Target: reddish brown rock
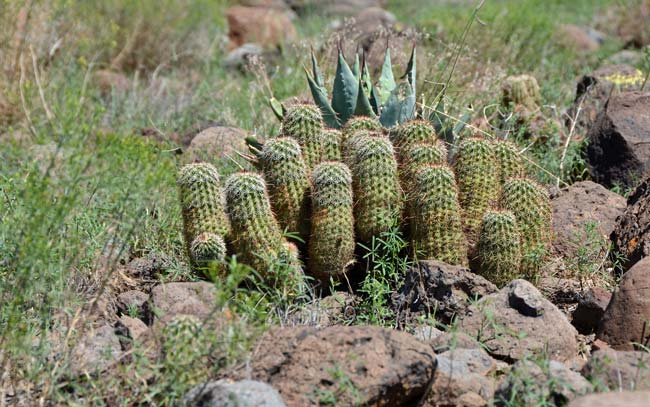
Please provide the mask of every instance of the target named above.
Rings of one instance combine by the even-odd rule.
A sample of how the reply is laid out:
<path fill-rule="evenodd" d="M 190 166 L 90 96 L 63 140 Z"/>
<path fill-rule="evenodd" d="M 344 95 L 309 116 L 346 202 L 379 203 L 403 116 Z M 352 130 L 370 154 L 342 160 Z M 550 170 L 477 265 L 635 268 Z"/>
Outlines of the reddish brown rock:
<path fill-rule="evenodd" d="M 281 11 L 272 8 L 256 7 L 235 6 L 230 8 L 226 11 L 226 17 L 229 27 L 228 36 L 230 49 L 234 49 L 241 46 L 246 43 L 256 43 L 267 49 L 281 47 L 288 43 L 293 42 L 297 36 L 296 30 L 288 15 Z"/>
<path fill-rule="evenodd" d="M 607 241 L 615 227 L 617 218 L 623 213 L 626 207 L 625 198 L 591 181 L 583 181 L 574 184 L 562 191 L 552 200 L 554 239 L 553 246 L 554 252 L 570 260 L 575 255 L 577 250 L 584 245 L 587 240 L 587 230 L 593 224 L 595 231 L 603 240 Z"/>
<path fill-rule="evenodd" d="M 650 398 L 650 391 L 622 391 L 624 392 L 615 391 L 608 393 L 601 393 L 582 396 L 572 401 L 569 405 L 569 407 L 648 407 Z"/>
<path fill-rule="evenodd" d="M 604 35 L 592 29 L 584 28 L 571 24 L 565 24 L 560 26 L 558 34 L 560 43 L 565 46 L 573 49 L 579 52 L 588 53 L 597 51 L 604 39 Z"/>
<path fill-rule="evenodd" d="M 626 187 L 634 187 L 643 177 L 647 173 L 650 162 L 650 92 L 643 92 L 631 91 L 612 96 L 597 117 L 595 122 L 587 134 L 589 141 L 586 151 L 586 158 L 590 173 L 595 181 L 607 187 L 621 186 Z"/>
<path fill-rule="evenodd" d="M 643 258 L 650 255 L 650 178 L 647 178 L 640 184 L 628 199 L 628 205 L 623 215 L 617 220 L 617 224 L 611 238 L 614 245 L 615 252 L 620 254 L 624 260 L 620 265 L 624 271 L 628 269 Z"/>
<path fill-rule="evenodd" d="M 178 315 L 190 315 L 195 317 L 202 321 L 210 317 L 215 313 L 216 295 L 216 288 L 212 283 L 206 282 L 179 282 L 173 283 L 161 284 L 153 288 L 148 306 L 151 316 L 150 321 L 166 323 Z"/>
<path fill-rule="evenodd" d="M 390 406 L 415 404 L 423 395 L 434 373 L 436 362 L 436 357 L 430 346 L 403 332 L 378 327 L 362 326 L 336 326 L 320 329 L 300 327 L 272 329 L 255 348 L 259 350 L 252 356 L 250 377 L 270 384 L 277 389 L 289 407 L 299 407 L 316 406 L 335 395 L 336 405 L 355 405 Z M 250 372 L 241 372 L 246 375 Z"/>
<path fill-rule="evenodd" d="M 650 353 L 643 351 L 618 351 L 611 349 L 604 349 L 594 353 L 581 372 L 599 390 L 621 391 L 650 390 Z"/>
<path fill-rule="evenodd" d="M 589 335 L 597 329 L 600 322 L 610 301 L 612 294 L 603 288 L 599 287 L 593 287 L 588 289 L 585 293 L 581 295 L 577 306 L 572 314 L 572 323 L 581 334 Z"/>
<path fill-rule="evenodd" d="M 634 350 L 635 344 L 650 344 L 650 256 L 637 263 L 628 271 L 624 275 L 618 288 L 614 293 L 605 312 L 597 333 L 598 338 L 608 343 L 612 348 L 620 350 Z"/>

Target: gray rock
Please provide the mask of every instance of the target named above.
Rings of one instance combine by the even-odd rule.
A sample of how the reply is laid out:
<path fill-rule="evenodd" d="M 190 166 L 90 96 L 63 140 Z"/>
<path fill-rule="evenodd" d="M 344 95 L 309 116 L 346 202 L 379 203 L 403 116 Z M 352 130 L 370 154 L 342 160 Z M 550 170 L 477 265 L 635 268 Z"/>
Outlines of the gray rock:
<path fill-rule="evenodd" d="M 577 332 L 558 308 L 549 301 L 531 284 L 524 280 L 514 280 L 498 292 L 484 297 L 470 306 L 465 316 L 461 317 L 458 329 L 483 343 L 491 356 L 504 361 L 513 362 L 537 353 L 546 352 L 551 358 L 564 362 L 576 356 L 578 351 Z M 513 296 L 517 301 L 510 301 Z"/>
<path fill-rule="evenodd" d="M 258 381 L 248 380 L 235 381 L 219 380 L 219 381 L 200 384 L 188 392 L 183 398 L 182 405 L 186 407 L 286 407 L 286 405 L 277 391 L 269 385 Z"/>
<path fill-rule="evenodd" d="M 74 375 L 91 374 L 96 374 L 106 370 L 117 363 L 121 354 L 121 342 L 110 325 L 104 325 L 98 328 L 88 328 L 84 335 L 74 347 L 72 351 L 72 355 L 69 370 Z"/>
<path fill-rule="evenodd" d="M 599 389 L 603 390 L 607 389 L 611 391 L 625 391 L 650 390 L 650 353 L 639 351 L 618 351 L 611 349 L 603 349 L 594 353 L 582 370 L 582 374 L 587 378 Z"/>
<path fill-rule="evenodd" d="M 437 353 L 457 349 L 474 349 L 481 345 L 475 339 L 464 333 L 453 331 L 455 332 L 445 332 L 431 340 L 430 342 L 432 346 Z"/>
<path fill-rule="evenodd" d="M 146 304 L 149 298 L 149 295 L 139 290 L 129 290 L 118 295 L 116 299 L 117 310 L 120 314 L 132 316 L 131 314 L 135 311 L 135 316 L 141 318 L 145 318 Z"/>
<path fill-rule="evenodd" d="M 238 152 L 242 152 L 246 150 L 245 137 L 248 135 L 246 131 L 238 128 L 222 126 L 213 126 L 203 130 L 194 137 L 191 142 L 185 153 L 185 159 L 190 161 L 199 160 L 213 160 L 216 158 L 220 158 L 232 156 Z"/>
<path fill-rule="evenodd" d="M 181 282 L 175 283 L 161 284 L 153 288 L 148 306 L 152 321 L 166 323 L 177 315 L 191 315 L 203 321 L 215 313 L 216 289 L 212 283 L 206 282 Z"/>
<path fill-rule="evenodd" d="M 622 392 L 616 391 L 609 393 L 601 393 L 582 396 L 572 401 L 569 405 L 569 407 L 648 407 L 650 398 L 650 391 L 640 391 L 634 392 L 624 391 Z"/>

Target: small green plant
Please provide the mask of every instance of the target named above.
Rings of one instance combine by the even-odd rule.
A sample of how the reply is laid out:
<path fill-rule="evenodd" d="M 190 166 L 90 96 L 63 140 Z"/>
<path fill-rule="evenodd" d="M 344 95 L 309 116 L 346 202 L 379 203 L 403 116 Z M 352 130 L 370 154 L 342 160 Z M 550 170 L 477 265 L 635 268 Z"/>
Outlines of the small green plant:
<path fill-rule="evenodd" d="M 601 233 L 599 223 L 594 221 L 588 221 L 583 224 L 583 229 L 574 233 L 571 243 L 575 248 L 574 254 L 565 258 L 567 269 L 571 275 L 583 284 L 590 282 L 597 281 L 606 285 L 611 288 L 615 288 L 616 284 L 611 274 L 606 268 L 608 264 L 613 243 Z"/>
<path fill-rule="evenodd" d="M 512 213 L 507 211 L 491 210 L 484 215 L 477 249 L 479 266 L 481 275 L 501 288 L 516 277 L 519 271 L 521 263 L 521 241 L 517 221 Z"/>

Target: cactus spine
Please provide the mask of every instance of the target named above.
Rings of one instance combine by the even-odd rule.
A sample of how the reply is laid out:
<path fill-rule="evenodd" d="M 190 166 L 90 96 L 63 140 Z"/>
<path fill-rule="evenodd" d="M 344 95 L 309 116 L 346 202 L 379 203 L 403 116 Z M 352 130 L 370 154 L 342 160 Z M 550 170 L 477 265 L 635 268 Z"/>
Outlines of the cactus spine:
<path fill-rule="evenodd" d="M 355 198 L 355 215 L 357 235 L 362 242 L 370 243 L 373 236 L 377 236 L 386 231 L 397 222 L 403 206 L 403 199 L 398 178 L 397 166 L 392 145 L 388 139 L 383 137 L 368 137 L 363 139 L 363 143 L 355 145 L 353 171 L 353 187 Z"/>
<path fill-rule="evenodd" d="M 307 168 L 310 170 L 322 160 L 323 152 L 323 124 L 320 110 L 315 105 L 302 104 L 299 104 L 288 107 L 282 123 L 282 132 L 284 136 L 291 137 L 297 140 L 300 145 Z"/>
<path fill-rule="evenodd" d="M 535 77 L 528 75 L 520 75 L 518 76 L 511 76 L 506 79 L 503 85 L 502 103 L 505 107 L 509 107 L 512 104 L 516 106 L 522 106 L 528 109 L 536 109 L 539 105 L 541 99 L 539 86 Z"/>
<path fill-rule="evenodd" d="M 446 161 L 447 151 L 444 145 L 441 141 L 436 141 L 435 144 L 423 143 L 418 143 L 414 144 L 406 151 L 402 155 L 400 177 L 402 185 L 407 193 L 409 190 L 409 184 L 412 183 L 419 168 L 424 165 L 431 164 L 444 164 Z"/>
<path fill-rule="evenodd" d="M 323 132 L 323 161 L 340 161 L 342 158 L 342 148 L 343 136 L 341 132 L 337 130 L 333 129 L 325 129 Z"/>
<path fill-rule="evenodd" d="M 398 157 L 400 162 L 404 161 L 404 157 L 412 146 L 420 143 L 424 143 L 432 145 L 436 145 L 438 141 L 436 135 L 435 130 L 431 124 L 428 121 L 417 119 L 406 122 L 390 133 L 392 141 L 398 153 Z"/>
<path fill-rule="evenodd" d="M 509 141 L 505 140 L 494 140 L 493 142 L 495 154 L 497 162 L 499 183 L 502 189 L 506 181 L 510 178 L 525 176 L 525 167 L 522 158 L 517 149 L 516 145 Z"/>
<path fill-rule="evenodd" d="M 515 216 L 510 211 L 490 210 L 484 215 L 478 245 L 478 258 L 481 275 L 498 286 L 502 287 L 518 276 L 521 263 L 521 247 L 520 236 Z"/>
<path fill-rule="evenodd" d="M 272 261 L 276 258 L 284 242 L 278 223 L 272 213 L 264 179 L 260 175 L 246 172 L 232 174 L 227 180 L 225 184 L 227 211 L 232 223 L 232 229 L 231 238 L 233 246 L 243 263 L 248 264 L 263 275 L 267 273 Z"/>
<path fill-rule="evenodd" d="M 227 253 L 224 240 L 220 235 L 207 232 L 203 232 L 191 242 L 189 250 L 190 258 L 194 266 L 198 269 L 204 270 L 204 274 L 212 279 L 216 278 L 222 268 L 222 265 Z"/>
<path fill-rule="evenodd" d="M 514 178 L 507 181 L 504 187 L 501 202 L 503 208 L 512 212 L 516 218 L 521 236 L 522 256 L 522 271 L 530 280 L 537 275 L 551 237 L 551 220 L 552 212 L 549 197 L 545 189 L 531 180 L 524 178 Z"/>
<path fill-rule="evenodd" d="M 413 188 L 413 195 L 411 205 L 413 216 L 416 220 L 413 224 L 413 243 L 415 254 L 426 259 L 435 259 L 452 264 L 465 264 L 467 260 L 467 244 L 463 233 L 457 189 L 453 172 L 450 167 L 443 165 L 425 165 L 420 167 L 415 177 Z"/>
<path fill-rule="evenodd" d="M 277 217 L 280 227 L 291 232 L 297 232 L 305 238 L 308 232 L 308 212 L 308 194 L 309 182 L 306 166 L 301 153 L 301 148 L 296 140 L 286 137 L 281 137 L 270 140 L 265 144 L 261 154 L 260 159 L 273 209 Z"/>
<path fill-rule="evenodd" d="M 376 118 L 372 118 L 367 116 L 353 116 L 345 125 L 343 129 L 343 134 L 345 139 L 350 137 L 357 132 L 361 130 L 371 131 L 378 132 L 382 131 L 382 127 L 380 122 Z"/>
<path fill-rule="evenodd" d="M 497 202 L 499 190 L 497 169 L 495 165 L 495 156 L 492 143 L 484 139 L 473 137 L 464 140 L 460 143 L 454 166 L 456 178 L 458 185 L 459 197 L 469 241 L 474 243 L 481 225 L 483 214 Z"/>
<path fill-rule="evenodd" d="M 323 162 L 315 168 L 312 174 L 312 222 L 311 237 L 309 243 L 309 270 L 324 283 L 331 277 L 340 277 L 354 261 L 355 239 L 354 228 L 352 180 L 351 172 L 345 164 L 334 162 Z"/>
<path fill-rule="evenodd" d="M 207 163 L 187 164 L 180 169 L 177 181 L 179 192 L 184 227 L 183 232 L 187 251 L 193 266 L 199 266 L 210 260 L 220 261 L 224 258 L 215 237 L 197 239 L 203 234 L 215 235 L 223 241 L 223 237 L 230 233 L 230 223 L 225 212 L 224 194 L 220 181 L 218 172 L 215 167 Z M 195 258 L 193 253 L 200 254 L 201 258 Z M 209 252 L 208 247 L 212 247 L 215 251 Z M 195 245 L 197 250 L 192 250 Z"/>

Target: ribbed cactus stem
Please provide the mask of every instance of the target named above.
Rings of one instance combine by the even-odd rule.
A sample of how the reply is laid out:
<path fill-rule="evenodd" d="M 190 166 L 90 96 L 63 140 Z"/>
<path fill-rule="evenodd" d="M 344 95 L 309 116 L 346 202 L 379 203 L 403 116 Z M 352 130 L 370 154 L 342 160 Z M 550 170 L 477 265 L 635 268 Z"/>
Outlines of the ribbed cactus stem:
<path fill-rule="evenodd" d="M 342 151 L 343 135 L 341 131 L 333 129 L 327 129 L 323 131 L 323 161 L 338 161 L 342 160 Z"/>
<path fill-rule="evenodd" d="M 436 259 L 451 264 L 467 264 L 467 245 L 462 227 L 460 206 L 458 200 L 458 194 L 453 172 L 447 165 L 424 165 L 419 168 L 414 180 L 412 200 L 410 206 L 412 212 L 411 217 L 413 246 L 416 256 L 422 259 Z"/>
<path fill-rule="evenodd" d="M 381 233 L 388 231 L 392 225 L 397 223 L 403 207 L 403 198 L 401 188 L 399 184 L 397 164 L 392 145 L 386 137 L 370 137 L 363 138 L 362 143 L 354 147 L 354 163 L 352 167 L 353 179 L 353 188 L 355 199 L 355 218 L 357 235 L 362 242 L 370 243 L 373 237 L 379 237 Z"/>
<path fill-rule="evenodd" d="M 487 140 L 475 137 L 464 139 L 460 144 L 455 159 L 454 167 L 459 193 L 459 197 L 464 221 L 470 242 L 475 242 L 481 225 L 483 214 L 490 208 L 496 204 L 499 195 L 498 170 L 495 164 L 496 159 L 492 143 Z"/>
<path fill-rule="evenodd" d="M 350 169 L 354 164 L 354 157 L 356 152 L 360 146 L 364 145 L 368 137 L 380 137 L 379 133 L 372 132 L 363 130 L 359 130 L 347 139 L 343 139 L 341 151 L 342 151 L 342 160 Z"/>
<path fill-rule="evenodd" d="M 521 240 L 517 222 L 515 217 L 510 211 L 496 210 L 489 210 L 483 217 L 482 225 L 478 245 L 478 258 L 481 275 L 498 286 L 501 287 L 518 277 L 521 263 Z"/>
<path fill-rule="evenodd" d="M 520 230 L 522 247 L 522 272 L 530 279 L 534 279 L 538 274 L 552 236 L 551 222 L 552 216 L 551 205 L 547 191 L 542 187 L 533 181 L 525 178 L 512 178 L 505 183 L 501 200 L 501 206 L 505 209 L 511 211 L 516 218 Z"/>
<path fill-rule="evenodd" d="M 437 164 L 445 164 L 447 157 L 447 150 L 442 141 L 437 140 L 434 144 L 426 143 L 415 143 L 402 153 L 402 160 L 400 163 L 400 178 L 402 185 L 407 192 L 409 190 L 408 185 L 412 183 L 419 168 L 424 165 Z"/>
<path fill-rule="evenodd" d="M 225 211 L 225 199 L 218 172 L 213 165 L 206 163 L 187 164 L 181 168 L 178 175 L 177 183 L 179 191 L 183 223 L 183 232 L 187 251 L 190 256 L 190 260 L 194 263 L 196 259 L 192 258 L 192 243 L 200 235 L 204 233 L 217 235 L 223 238 L 230 233 L 230 223 Z M 216 258 L 213 260 L 221 260 Z"/>
<path fill-rule="evenodd" d="M 309 230 L 308 225 L 308 202 L 309 180 L 307 168 L 302 155 L 300 146 L 296 140 L 286 137 L 281 137 L 267 141 L 263 148 L 260 158 L 273 210 L 281 228 L 291 232 L 299 233 L 305 239 Z"/>
<path fill-rule="evenodd" d="M 251 266 L 263 275 L 267 273 L 271 262 L 277 255 L 284 242 L 279 225 L 272 212 L 265 181 L 260 175 L 246 172 L 232 174 L 226 181 L 225 185 L 227 210 L 232 225 L 231 242 L 241 262 Z"/>
<path fill-rule="evenodd" d="M 523 159 L 518 150 L 516 145 L 508 140 L 493 140 L 494 149 L 497 162 L 499 182 L 502 188 L 505 183 L 509 178 L 522 177 L 526 175 L 525 167 Z"/>
<path fill-rule="evenodd" d="M 309 243 L 309 270 L 317 278 L 324 282 L 328 281 L 330 277 L 337 278 L 344 274 L 354 261 L 355 242 L 353 208 L 352 176 L 348 167 L 344 164 L 336 162 L 323 162 L 316 167 L 312 174 L 312 220 L 311 237 Z"/>
<path fill-rule="evenodd" d="M 296 104 L 288 108 L 285 114 L 282 124 L 282 134 L 287 137 L 291 137 L 298 141 L 301 147 L 304 159 L 309 171 L 322 160 L 323 154 L 323 124 L 320 110 L 316 106 L 307 104 Z"/>
<path fill-rule="evenodd" d="M 511 76 L 505 79 L 503 86 L 503 91 L 502 102 L 505 107 L 509 107 L 512 104 L 522 106 L 528 109 L 533 109 L 537 108 L 541 100 L 540 89 L 535 77 L 528 75 L 519 75 L 517 76 Z"/>
<path fill-rule="evenodd" d="M 403 162 L 405 156 L 413 145 L 421 143 L 436 145 L 438 141 L 435 130 L 431 124 L 427 121 L 419 119 L 415 119 L 404 123 L 390 133 L 391 139 L 398 153 L 398 161 Z"/>
<path fill-rule="evenodd" d="M 207 232 L 200 234 L 191 242 L 189 252 L 192 263 L 194 267 L 203 272 L 206 277 L 212 278 L 216 278 L 223 268 L 223 263 L 227 254 L 226 247 L 224 240 L 220 235 Z"/>
<path fill-rule="evenodd" d="M 377 132 L 381 132 L 382 128 L 381 124 L 378 119 L 365 116 L 354 116 L 348 120 L 343 129 L 343 135 L 345 140 L 350 137 L 357 132 L 361 130 Z"/>

